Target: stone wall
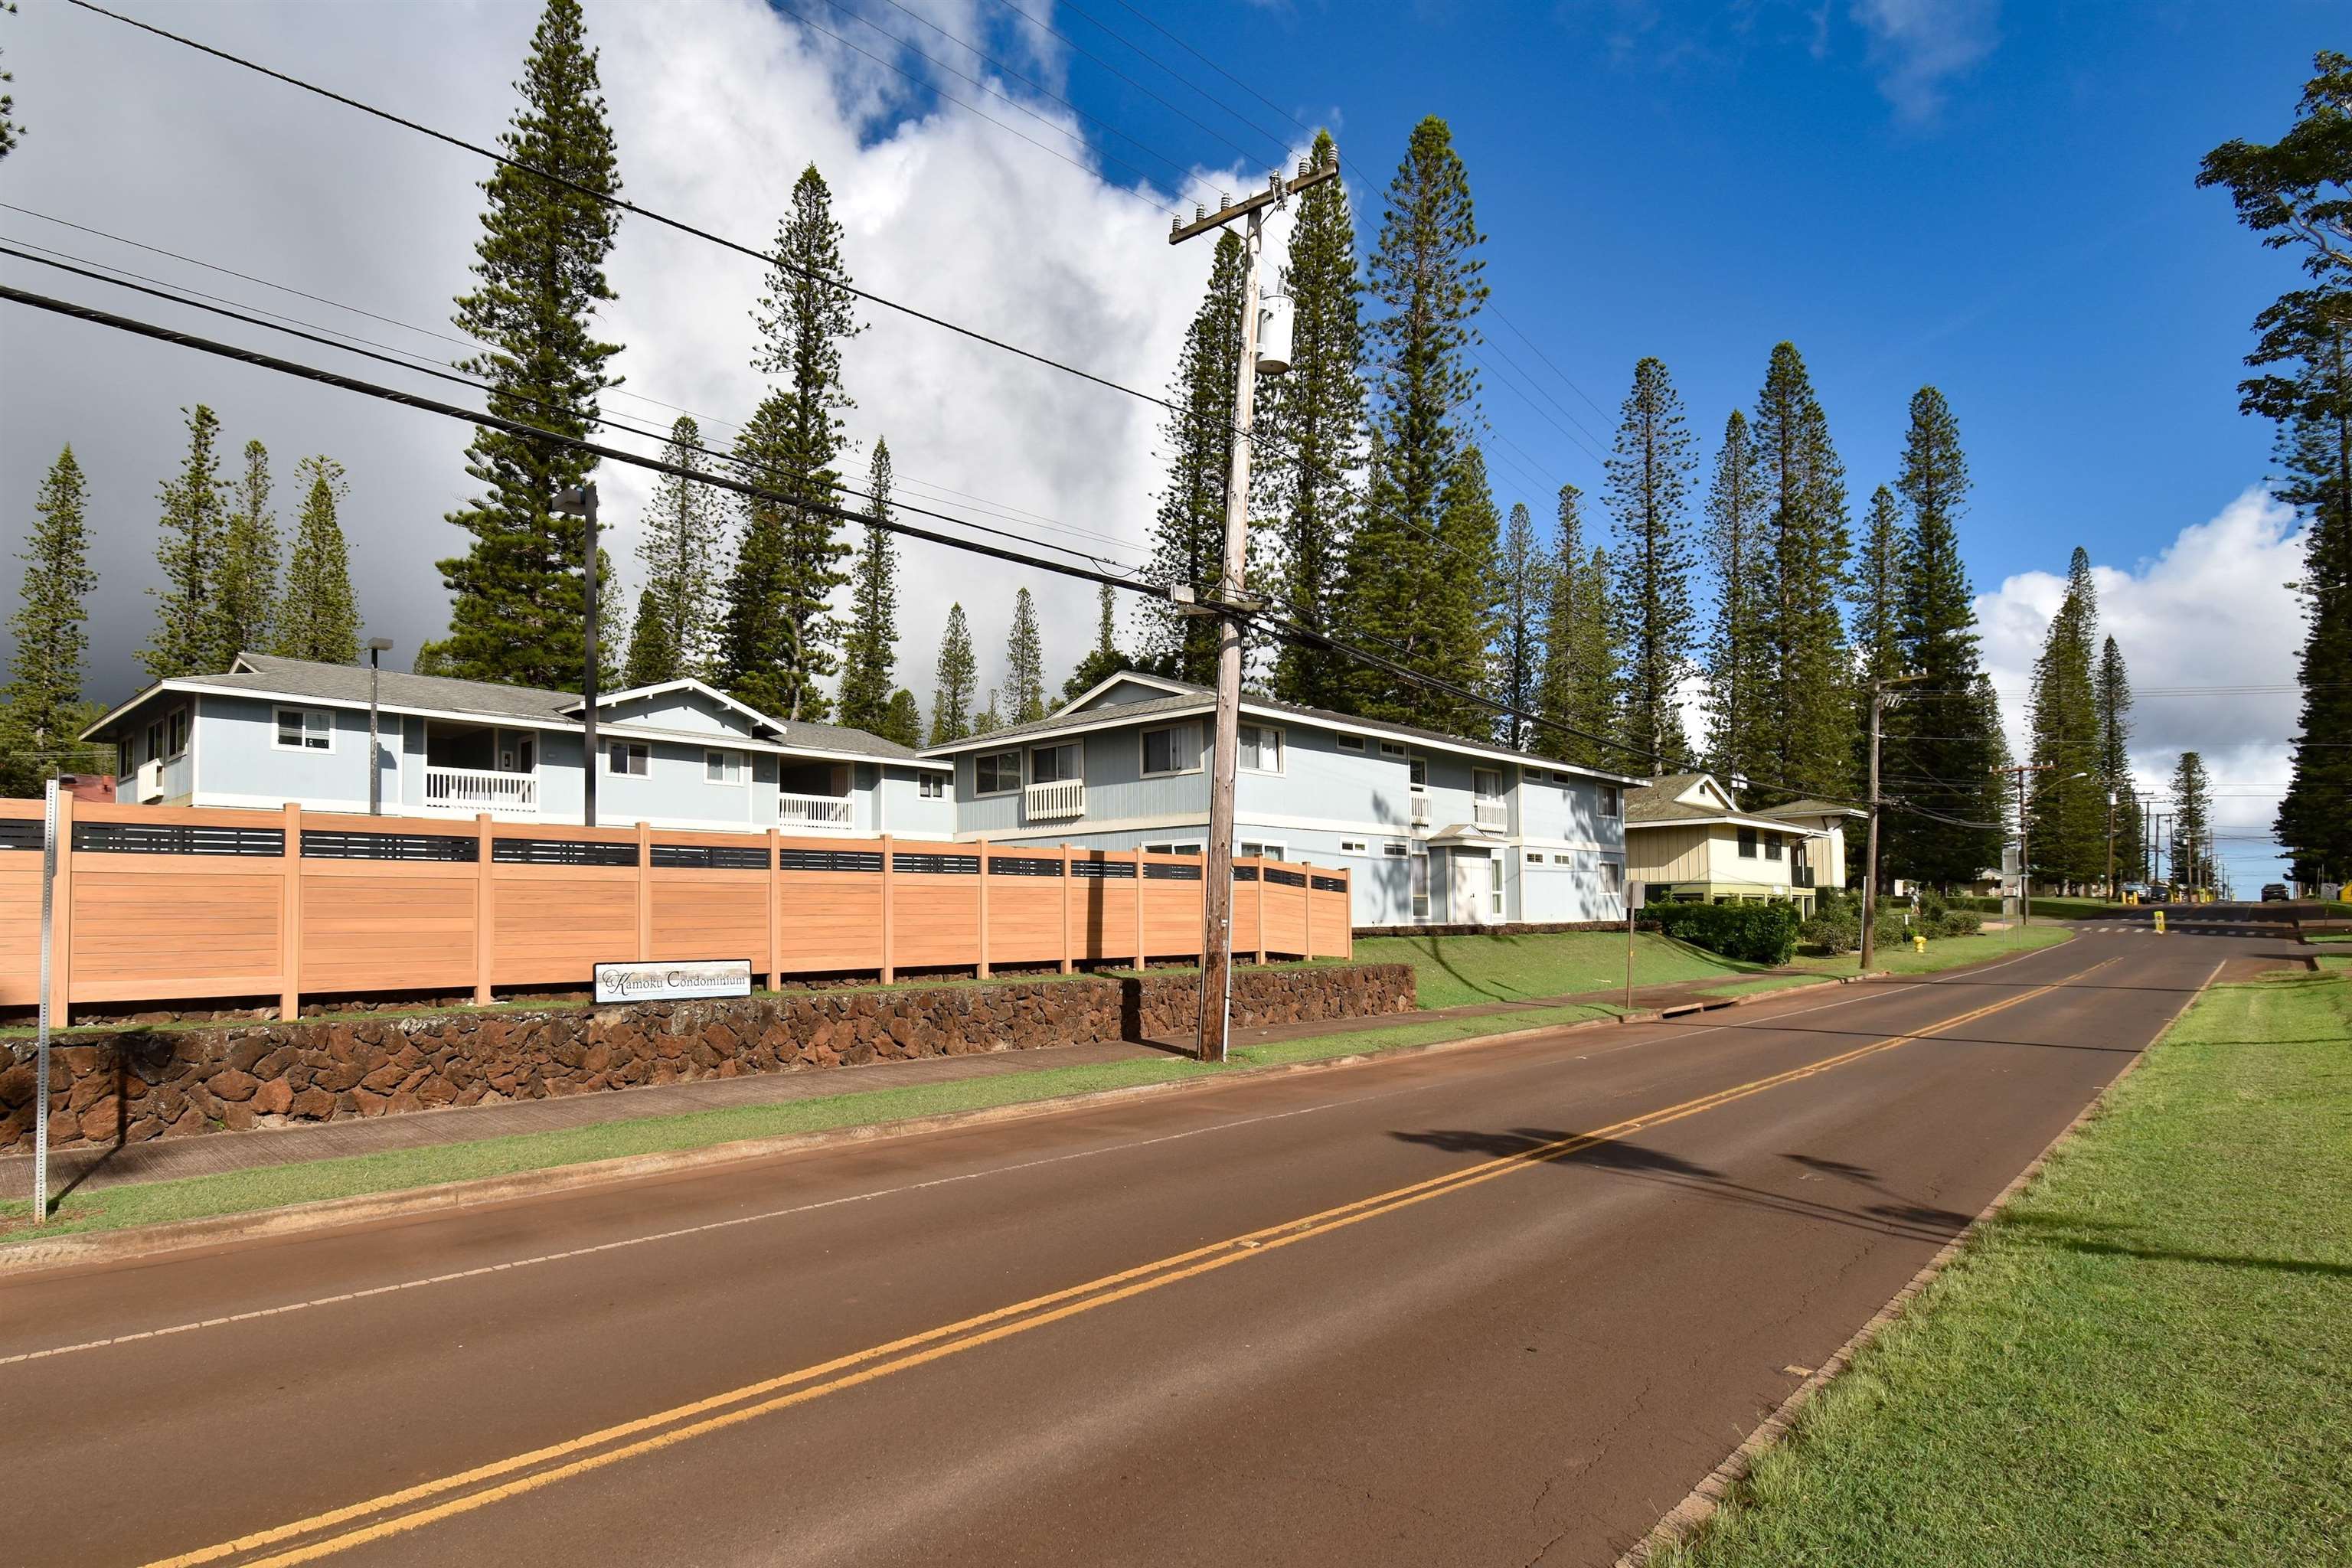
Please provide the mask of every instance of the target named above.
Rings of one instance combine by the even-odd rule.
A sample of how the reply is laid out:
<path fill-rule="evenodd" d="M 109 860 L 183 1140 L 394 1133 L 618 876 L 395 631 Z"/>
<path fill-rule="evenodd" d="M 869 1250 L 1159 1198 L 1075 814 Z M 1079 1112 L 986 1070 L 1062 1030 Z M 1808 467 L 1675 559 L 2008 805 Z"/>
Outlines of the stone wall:
<path fill-rule="evenodd" d="M 130 1142 L 539 1098 L 686 1080 L 1106 1040 L 1183 1037 L 1196 1026 L 1198 976 L 1183 973 L 1139 978 L 1087 977 L 921 988 L 785 992 L 739 999 L 243 1024 L 67 1035 L 52 1047 L 51 1146 Z M 1402 1013 L 1415 1006 L 1413 970 L 1399 963 L 1234 970 L 1233 1012 L 1237 1027 Z M 30 1145 L 36 1081 L 31 1040 L 0 1041 L 0 1151 Z"/>

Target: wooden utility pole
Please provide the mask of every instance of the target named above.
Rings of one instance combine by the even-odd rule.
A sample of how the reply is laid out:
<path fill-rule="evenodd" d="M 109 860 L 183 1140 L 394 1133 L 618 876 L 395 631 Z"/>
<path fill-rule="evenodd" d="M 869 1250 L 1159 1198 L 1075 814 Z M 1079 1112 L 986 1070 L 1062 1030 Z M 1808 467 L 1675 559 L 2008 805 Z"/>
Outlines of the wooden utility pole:
<path fill-rule="evenodd" d="M 1880 773 L 1883 720 L 1887 687 L 1926 679 L 1923 674 L 1874 679 L 1872 684 L 1868 803 L 1869 810 L 1865 875 L 1862 902 L 1858 970 L 1867 971 L 1874 959 L 1874 925 L 1878 873 L 1881 810 Z"/>
<path fill-rule="evenodd" d="M 1291 195 L 1339 175 L 1336 153 L 1328 165 L 1318 168 L 1303 163 L 1293 180 L 1271 173 L 1265 189 L 1239 203 L 1223 201 L 1215 214 L 1197 210 L 1192 224 L 1171 219 L 1171 246 L 1222 227 L 1237 217 L 1245 220 L 1241 344 L 1224 522 L 1223 560 L 1210 602 L 1194 612 L 1216 615 L 1220 623 L 1218 675 L 1211 767 L 1209 823 L 1205 850 L 1198 1058 L 1220 1063 L 1226 1058 L 1231 982 L 1233 868 L 1239 707 L 1245 617 L 1252 607 L 1244 584 L 1255 404 L 1263 305 L 1259 282 L 1265 212 L 1286 202 Z M 1271 374 L 1287 369 L 1287 342 L 1265 368 Z M 1178 584 L 1180 604 L 1194 592 L 1191 584 Z"/>
<path fill-rule="evenodd" d="M 2056 763 L 2021 764 L 1990 770 L 1997 774 L 2015 775 L 2018 795 L 2020 836 L 2019 866 L 2021 905 L 2020 929 L 2030 925 L 2031 881 L 2028 775 L 2054 770 Z M 2079 773 L 2069 779 L 2086 776 Z"/>

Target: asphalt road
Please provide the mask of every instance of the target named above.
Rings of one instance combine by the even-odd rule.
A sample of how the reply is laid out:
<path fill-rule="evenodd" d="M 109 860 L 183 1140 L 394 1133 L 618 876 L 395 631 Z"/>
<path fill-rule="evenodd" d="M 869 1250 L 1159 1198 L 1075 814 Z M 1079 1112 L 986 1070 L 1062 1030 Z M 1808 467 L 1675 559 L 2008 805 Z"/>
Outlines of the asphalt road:
<path fill-rule="evenodd" d="M 1806 994 L 1679 1023 L 1582 1031 L 1271 1079 L 968 1131 L 861 1145 L 415 1221 L 0 1282 L 0 1459 L 9 1479 L 0 1559 L 13 1563 L 1607 1563 L 1675 1503 L 2065 1126 L 2229 958 L 2278 947 L 2237 935 L 2145 932 L 2145 918 L 1978 972 Z"/>

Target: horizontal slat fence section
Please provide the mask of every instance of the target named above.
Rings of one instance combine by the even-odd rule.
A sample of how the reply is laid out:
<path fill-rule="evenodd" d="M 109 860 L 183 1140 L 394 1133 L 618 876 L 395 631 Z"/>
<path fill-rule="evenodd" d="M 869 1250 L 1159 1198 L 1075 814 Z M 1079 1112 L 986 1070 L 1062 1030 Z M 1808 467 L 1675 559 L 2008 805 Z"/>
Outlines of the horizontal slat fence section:
<path fill-rule="evenodd" d="M 487 1002 L 496 987 L 585 986 L 598 961 L 746 957 L 771 985 L 798 975 L 1091 964 L 1198 958 L 1204 864 L 1200 857 L 1038 846 L 581 826 L 544 824 L 161 807 L 61 800 L 52 1004 L 60 1019 L 71 1005 L 275 995 L 289 1007 L 303 994 L 467 990 Z M 1248 858 L 1234 863 L 1234 949 L 1260 958 L 1348 956 L 1350 927 L 1348 872 Z M 0 801 L 0 1005 L 37 1001 L 41 802 Z"/>

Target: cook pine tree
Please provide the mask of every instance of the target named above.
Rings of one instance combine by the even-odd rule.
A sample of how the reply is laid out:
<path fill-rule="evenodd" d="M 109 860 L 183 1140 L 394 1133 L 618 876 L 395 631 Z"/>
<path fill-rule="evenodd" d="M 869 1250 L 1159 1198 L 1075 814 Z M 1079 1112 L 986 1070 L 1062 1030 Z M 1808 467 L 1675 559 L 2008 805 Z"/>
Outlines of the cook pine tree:
<path fill-rule="evenodd" d="M 87 600 L 99 581 L 88 560 L 88 482 L 69 444 L 63 447 L 42 480 L 34 503 L 35 518 L 18 558 L 24 563 L 18 602 L 7 623 L 14 644 L 0 716 L 0 784 L 10 796 L 33 795 L 56 771 L 81 766 L 83 754 L 75 739 L 95 712 L 81 698 L 89 638 Z"/>
<path fill-rule="evenodd" d="M 2050 626 L 2032 673 L 2029 714 L 2034 762 L 2046 769 L 2031 783 L 2032 870 L 2069 888 L 2087 884 L 2103 875 L 2105 861 L 2105 785 L 2098 776 L 2101 735 L 2094 689 L 2094 650 L 2097 635 L 2096 595 L 2087 552 L 2077 547 L 2070 566 L 2067 592 Z"/>
<path fill-rule="evenodd" d="M 273 640 L 269 650 L 278 656 L 332 663 L 353 663 L 359 658 L 361 620 L 351 579 L 345 538 L 340 523 L 340 508 L 349 490 L 344 470 L 336 459 L 322 455 L 305 458 L 298 466 L 298 484 L 303 496 L 282 591 L 271 618 Z"/>
<path fill-rule="evenodd" d="M 1907 538 L 1899 501 L 1893 489 L 1884 484 L 1873 491 L 1864 513 L 1861 538 L 1847 584 L 1850 636 L 1854 665 L 1853 689 L 1856 753 L 1854 775 L 1866 788 L 1870 772 L 1874 682 L 1900 674 L 1903 658 L 1900 641 L 1900 593 Z M 1889 700 L 1899 700 L 1903 689 L 1895 687 L 1888 692 Z"/>
<path fill-rule="evenodd" d="M 1017 590 L 1008 634 L 1004 719 L 1007 723 L 1027 723 L 1045 718 L 1046 711 L 1041 634 L 1034 598 L 1026 585 Z"/>
<path fill-rule="evenodd" d="M 1097 628 L 1095 642 L 1063 685 L 1062 699 L 1066 703 L 1130 667 L 1133 661 L 1117 647 L 1115 592 L 1108 583 L 1098 584 Z"/>
<path fill-rule="evenodd" d="M 844 639 L 844 665 L 839 695 L 839 723 L 879 734 L 888 720 L 895 687 L 898 555 L 887 524 L 891 521 L 892 465 L 887 440 L 877 439 L 870 465 L 865 511 L 869 520 L 850 573 L 851 592 L 848 622 Z"/>
<path fill-rule="evenodd" d="M 626 679 L 634 687 L 708 674 L 717 648 L 721 572 L 727 548 L 728 511 L 722 493 L 694 477 L 709 471 L 698 422 L 689 415 L 676 419 L 661 458 L 677 471 L 662 475 L 642 516 L 638 557 L 646 574 L 629 642 Z"/>
<path fill-rule="evenodd" d="M 518 87 L 523 100 L 499 144 L 506 158 L 488 179 L 471 290 L 457 298 L 456 325 L 488 346 L 457 367 L 488 383 L 488 408 L 499 416 L 574 440 L 591 436 L 617 345 L 598 336 L 595 316 L 616 298 L 604 271 L 617 229 L 618 213 L 589 193 L 614 195 L 620 187 L 616 153 L 599 82 L 598 54 L 587 42 L 579 0 L 546 0 Z M 438 564 L 453 600 L 448 637 L 421 652 L 425 665 L 448 675 L 573 691 L 583 680 L 585 521 L 555 510 L 559 492 L 591 479 L 595 459 L 569 447 L 511 431 L 480 427 L 467 448 L 467 472 L 481 489 L 473 502 L 448 518 L 472 536 L 466 552 Z"/>
<path fill-rule="evenodd" d="M 2114 863 L 2118 881 L 2134 879 L 2134 868 L 2141 865 L 2144 826 L 2129 755 L 2131 694 L 2127 669 L 2116 638 L 2108 635 L 2102 645 L 2094 676 L 2094 698 L 2099 735 L 2097 777 L 2112 804 L 2111 816 Z"/>
<path fill-rule="evenodd" d="M 902 688 L 895 691 L 886 710 L 883 722 L 877 732 L 883 738 L 912 749 L 924 745 L 921 719 L 917 700 L 912 692 Z"/>
<path fill-rule="evenodd" d="M 1535 706 L 1547 723 L 1540 731 L 1538 750 L 1562 761 L 1595 767 L 1614 766 L 1620 672 L 1610 599 L 1611 567 L 1605 551 L 1584 546 L 1580 490 L 1564 484 L 1558 495 L 1554 550 L 1542 628 L 1542 655 Z"/>
<path fill-rule="evenodd" d="M 1639 772 L 1667 773 L 1689 765 L 1690 749 L 1680 717 L 1679 691 L 1695 647 L 1689 577 L 1694 555 L 1686 533 L 1686 500 L 1694 465 L 1685 416 L 1663 361 L 1647 356 L 1637 363 L 1632 385 L 1622 405 L 1620 428 L 1606 467 L 1608 504 L 1614 524 L 1614 601 L 1622 630 L 1620 732 L 1631 765 Z"/>
<path fill-rule="evenodd" d="M 2273 422 L 2279 475 L 2273 490 L 2304 519 L 2304 563 L 2296 583 L 2305 624 L 2299 660 L 2301 718 L 2291 745 L 2289 783 L 2273 824 L 2298 880 L 2342 880 L 2352 872 L 2352 53 L 2319 51 L 2285 132 L 2273 144 L 2231 140 L 2205 155 L 2197 183 L 2229 189 L 2240 220 L 2267 247 L 2294 252 L 2306 279 L 2254 317 L 2257 342 L 2246 363 L 2256 373 L 2240 383 L 2241 410 Z"/>
<path fill-rule="evenodd" d="M 226 672 L 217 597 L 226 531 L 226 500 L 219 471 L 219 418 L 209 406 L 200 404 L 184 412 L 190 445 L 179 475 L 162 486 L 157 561 L 163 583 L 148 592 L 157 599 L 156 622 L 149 645 L 138 657 L 149 674 L 157 679 Z"/>
<path fill-rule="evenodd" d="M 1213 249 L 1208 286 L 1186 333 L 1160 433 L 1167 470 L 1152 524 L 1150 571 L 1156 583 L 1207 592 L 1223 577 L 1226 504 L 1236 420 L 1235 395 L 1243 338 L 1242 312 L 1245 258 L 1242 238 L 1229 229 L 1221 234 Z M 1182 615 L 1172 603 L 1154 602 L 1145 626 L 1145 651 L 1157 668 L 1170 676 L 1204 685 L 1215 681 L 1220 632 L 1215 617 Z"/>
<path fill-rule="evenodd" d="M 1536 532 L 1528 508 L 1523 503 L 1513 503 L 1497 559 L 1498 593 L 1497 636 L 1493 653 L 1493 693 L 1510 710 L 1499 716 L 1497 738 L 1507 749 L 1522 752 L 1541 750 L 1534 726 L 1524 714 L 1534 712 L 1543 658 L 1543 623 L 1550 595 L 1551 563 Z"/>
<path fill-rule="evenodd" d="M 2213 815 L 2210 779 L 2200 752 L 2192 750 L 2182 752 L 2170 781 L 2172 815 L 2169 877 L 2173 883 L 2195 889 L 2210 887 L 2215 883 L 2216 858 L 2212 842 Z"/>
<path fill-rule="evenodd" d="M 780 377 L 740 433 L 735 449 L 744 477 L 768 493 L 746 500 L 738 557 L 727 588 L 720 679 L 730 693 L 755 709 L 792 720 L 823 720 L 830 706 L 818 682 L 836 667 L 830 595 L 848 579 L 840 563 L 851 549 L 839 538 L 834 516 L 840 478 L 834 466 L 845 441 L 844 414 L 853 405 L 843 384 L 843 345 L 859 331 L 841 252 L 843 227 L 832 216 L 830 189 L 813 163 L 799 176 L 775 242 L 776 259 L 753 317 L 761 336 L 752 368 Z"/>
<path fill-rule="evenodd" d="M 1406 667 L 1475 689 L 1484 672 L 1494 536 L 1471 497 L 1470 434 L 1476 425 L 1478 384 L 1468 356 L 1480 340 L 1475 321 L 1489 292 L 1468 177 L 1445 121 L 1432 115 L 1416 125 L 1386 195 L 1379 241 L 1367 269 L 1367 291 L 1381 309 L 1368 326 L 1367 361 L 1375 395 L 1367 496 L 1348 549 L 1342 592 L 1346 637 Z M 1475 734 L 1486 725 L 1486 710 L 1359 662 L 1348 707 L 1365 715 Z"/>
<path fill-rule="evenodd" d="M 1766 566 L 1767 508 L 1747 416 L 1736 408 L 1727 416 L 1706 501 L 1706 526 L 1702 538 L 1703 559 L 1714 591 L 1715 612 L 1703 653 L 1709 763 L 1722 781 L 1744 780 L 1752 775 L 1767 756 L 1771 719 L 1767 708 L 1769 662 L 1763 619 Z"/>
<path fill-rule="evenodd" d="M 1356 486 L 1366 456 L 1365 339 L 1354 226 L 1344 182 L 1334 178 L 1300 194 L 1283 278 L 1293 303 L 1293 342 L 1289 372 L 1262 380 L 1258 394 L 1267 408 L 1264 458 L 1274 534 L 1273 561 L 1286 616 L 1318 633 L 1332 634 L 1342 617 L 1341 571 L 1361 502 Z M 1273 694 L 1280 700 L 1333 709 L 1343 707 L 1354 668 L 1344 654 L 1286 640 L 1274 660 Z M 1318 168 L 1338 160 L 1328 131 L 1318 131 L 1307 158 Z"/>
<path fill-rule="evenodd" d="M 1839 599 L 1850 550 L 1845 474 L 1804 363 L 1793 344 L 1784 342 L 1773 348 L 1751 425 L 1767 519 L 1763 605 L 1768 710 L 1773 715 L 1750 795 L 1759 803 L 1786 800 L 1796 795 L 1844 795 L 1853 788 L 1853 730 L 1848 658 Z"/>
<path fill-rule="evenodd" d="M 973 732 L 971 713 L 975 692 L 977 672 L 967 617 L 960 602 L 951 605 L 944 625 L 936 661 L 933 704 L 928 743 L 935 746 L 962 739 Z"/>
<path fill-rule="evenodd" d="M 270 623 L 278 593 L 279 540 L 272 501 L 272 484 L 266 446 L 257 438 L 245 444 L 242 472 L 230 487 L 220 575 L 216 594 L 221 645 L 236 652 L 266 650 L 270 642 Z"/>

